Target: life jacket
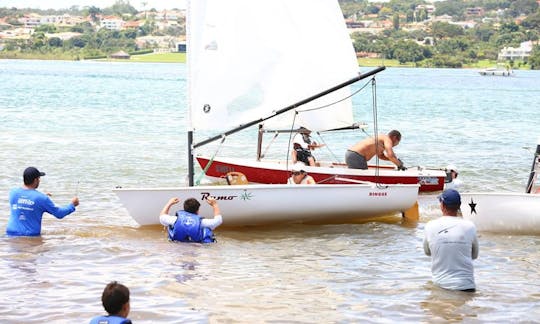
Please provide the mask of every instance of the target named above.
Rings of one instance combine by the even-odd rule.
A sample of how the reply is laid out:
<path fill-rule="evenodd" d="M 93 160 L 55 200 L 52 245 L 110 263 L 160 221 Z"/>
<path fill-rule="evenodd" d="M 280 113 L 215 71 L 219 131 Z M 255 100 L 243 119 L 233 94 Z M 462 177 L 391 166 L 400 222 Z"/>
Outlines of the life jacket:
<path fill-rule="evenodd" d="M 100 316 L 96 317 L 91 320 L 90 324 L 132 324 L 131 320 L 118 316 L 113 315 L 109 316 Z"/>
<path fill-rule="evenodd" d="M 183 210 L 180 210 L 176 212 L 177 219 L 174 225 L 168 227 L 169 238 L 174 241 L 188 242 L 211 243 L 215 241 L 212 229 L 201 226 L 201 217 L 196 214 L 190 213 Z"/>

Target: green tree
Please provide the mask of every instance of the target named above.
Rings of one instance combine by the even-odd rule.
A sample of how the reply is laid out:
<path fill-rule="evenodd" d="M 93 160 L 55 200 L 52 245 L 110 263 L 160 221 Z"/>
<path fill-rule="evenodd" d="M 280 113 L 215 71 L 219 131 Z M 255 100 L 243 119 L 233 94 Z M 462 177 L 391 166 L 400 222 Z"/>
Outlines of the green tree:
<path fill-rule="evenodd" d="M 63 45 L 63 40 L 58 37 L 52 37 L 48 39 L 48 45 L 51 47 L 62 47 Z"/>
<path fill-rule="evenodd" d="M 415 42 L 411 41 L 400 41 L 395 44 L 393 54 L 393 58 L 397 59 L 401 64 L 408 62 L 416 62 L 421 61 L 424 57 L 424 53 L 422 47 Z"/>
<path fill-rule="evenodd" d="M 434 13 L 436 16 L 447 15 L 455 17 L 460 17 L 464 16 L 465 9 L 468 5 L 469 4 L 462 2 L 453 0 L 449 0 L 447 1 L 441 1 L 436 3 L 436 8 Z"/>
<path fill-rule="evenodd" d="M 528 16 L 526 19 L 524 19 L 521 25 L 525 28 L 532 29 L 538 32 L 540 32 L 540 12 L 538 12 Z"/>
<path fill-rule="evenodd" d="M 393 26 L 394 30 L 399 30 L 400 28 L 400 18 L 398 13 L 395 13 L 393 16 L 392 23 L 393 21 Z"/>
<path fill-rule="evenodd" d="M 416 19 L 417 22 L 422 22 L 428 19 L 428 14 L 426 9 L 422 8 L 417 12 Z"/>
<path fill-rule="evenodd" d="M 431 28 L 433 37 L 439 39 L 447 38 L 451 38 L 463 35 L 464 31 L 462 27 L 444 22 L 434 22 Z"/>
<path fill-rule="evenodd" d="M 511 2 L 511 4 L 509 8 L 509 13 L 514 17 L 516 17 L 522 14 L 526 15 L 537 12 L 539 6 L 536 0 L 516 0 Z"/>
<path fill-rule="evenodd" d="M 55 33 L 57 32 L 57 28 L 55 25 L 51 24 L 44 24 L 37 26 L 34 30 L 34 32 L 53 33 Z"/>
<path fill-rule="evenodd" d="M 530 56 L 528 60 L 528 62 L 531 67 L 531 69 L 540 70 L 540 46 L 538 45 L 534 47 Z"/>
<path fill-rule="evenodd" d="M 90 6 L 88 9 L 88 14 L 93 22 L 95 23 L 99 20 L 98 15 L 99 15 L 103 12 L 102 11 L 99 7 L 94 6 Z"/>

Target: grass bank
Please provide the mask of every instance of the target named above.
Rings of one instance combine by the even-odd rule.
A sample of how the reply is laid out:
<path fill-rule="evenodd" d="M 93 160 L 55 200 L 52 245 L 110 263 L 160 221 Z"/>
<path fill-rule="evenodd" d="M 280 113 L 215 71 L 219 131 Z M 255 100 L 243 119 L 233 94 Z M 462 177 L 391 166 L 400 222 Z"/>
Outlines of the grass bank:
<path fill-rule="evenodd" d="M 103 61 L 130 62 L 172 63 L 186 63 L 186 53 L 176 53 L 155 53 L 136 55 L 132 55 L 128 60 L 110 59 L 99 59 Z M 30 59 L 53 60 L 77 60 L 82 59 L 78 54 L 70 53 L 33 53 L 11 52 L 1 51 L 0 58 L 9 59 Z M 360 67 L 375 67 L 379 66 L 394 67 L 403 67 L 412 68 L 417 67 L 417 64 L 411 63 L 400 64 L 398 60 L 375 58 L 358 58 L 358 63 Z M 495 66 L 497 62 L 493 60 L 479 60 L 478 62 L 470 64 L 464 64 L 462 68 L 481 69 Z M 512 69 L 531 69 L 528 65 L 522 62 L 515 62 Z"/>
<path fill-rule="evenodd" d="M 166 63 L 182 63 L 186 62 L 186 53 L 150 53 L 152 54 L 136 55 L 131 56 L 130 61 L 139 62 L 143 62 Z"/>

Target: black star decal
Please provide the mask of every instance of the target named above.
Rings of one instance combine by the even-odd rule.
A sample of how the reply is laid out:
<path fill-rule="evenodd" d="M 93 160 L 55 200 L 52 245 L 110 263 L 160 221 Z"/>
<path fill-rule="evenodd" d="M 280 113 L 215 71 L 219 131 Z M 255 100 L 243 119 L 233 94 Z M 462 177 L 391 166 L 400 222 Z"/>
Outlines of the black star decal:
<path fill-rule="evenodd" d="M 471 209 L 471 214 L 473 213 L 477 214 L 476 209 L 475 209 L 477 204 L 475 203 L 474 202 L 472 198 L 471 199 L 471 203 L 470 201 L 469 205 Z"/>

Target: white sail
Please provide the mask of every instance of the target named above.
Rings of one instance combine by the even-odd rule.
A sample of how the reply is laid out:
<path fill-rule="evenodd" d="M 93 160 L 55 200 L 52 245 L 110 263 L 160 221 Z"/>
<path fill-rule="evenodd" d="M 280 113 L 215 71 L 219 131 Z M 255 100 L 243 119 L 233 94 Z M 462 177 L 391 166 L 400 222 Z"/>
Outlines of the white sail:
<path fill-rule="evenodd" d="M 348 80 L 358 75 L 358 67 L 351 40 L 348 35 L 340 8 L 336 0 L 197 0 L 191 2 L 189 9 L 188 49 L 189 80 L 191 129 L 228 129 L 251 121 L 270 116 L 274 112 Z M 295 124 L 305 126 L 313 130 L 328 129 L 352 125 L 353 119 L 350 99 L 346 99 L 328 108 L 298 115 Z M 351 93 L 347 87 L 296 109 L 300 111 L 327 105 L 345 98 Z M 292 123 L 292 112 L 268 121 L 277 126 L 290 127 Z"/>

